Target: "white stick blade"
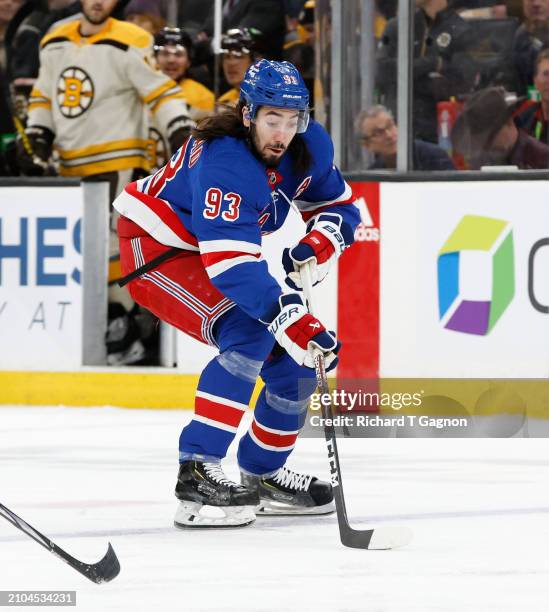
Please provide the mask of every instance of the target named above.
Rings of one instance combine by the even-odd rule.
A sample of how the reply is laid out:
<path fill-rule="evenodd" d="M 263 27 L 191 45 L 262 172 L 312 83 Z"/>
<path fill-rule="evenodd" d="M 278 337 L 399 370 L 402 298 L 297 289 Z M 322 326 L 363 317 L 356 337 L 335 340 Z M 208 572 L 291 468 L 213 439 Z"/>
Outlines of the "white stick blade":
<path fill-rule="evenodd" d="M 375 529 L 369 544 L 368 549 L 373 550 L 385 550 L 398 548 L 409 544 L 413 537 L 412 532 L 409 528 L 402 526 L 383 526 L 375 528 Z"/>

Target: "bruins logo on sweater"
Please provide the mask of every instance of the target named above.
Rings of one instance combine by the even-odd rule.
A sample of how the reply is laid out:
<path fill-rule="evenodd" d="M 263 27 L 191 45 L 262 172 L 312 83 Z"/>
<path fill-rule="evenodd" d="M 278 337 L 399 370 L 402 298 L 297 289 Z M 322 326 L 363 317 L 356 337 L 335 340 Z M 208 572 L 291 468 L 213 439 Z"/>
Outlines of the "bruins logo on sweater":
<path fill-rule="evenodd" d="M 30 96 L 28 127 L 38 125 L 50 129 L 55 135 L 55 145 L 59 161 L 59 173 L 64 176 L 84 176 L 133 169 L 149 170 L 150 164 L 147 155 L 148 112 L 152 113 L 160 128 L 169 138 L 182 126 L 191 126 L 183 93 L 178 85 L 160 72 L 154 70 L 146 60 L 151 54 L 152 35 L 136 26 L 109 17 L 99 33 L 83 38 L 79 32 L 79 20 L 63 23 L 51 30 L 41 42 L 39 75 Z"/>
<path fill-rule="evenodd" d="M 82 68 L 71 66 L 63 71 L 59 78 L 57 89 L 57 100 L 60 111 L 65 118 L 75 118 L 80 116 L 91 106 L 94 95 L 94 88 L 92 79 Z"/>

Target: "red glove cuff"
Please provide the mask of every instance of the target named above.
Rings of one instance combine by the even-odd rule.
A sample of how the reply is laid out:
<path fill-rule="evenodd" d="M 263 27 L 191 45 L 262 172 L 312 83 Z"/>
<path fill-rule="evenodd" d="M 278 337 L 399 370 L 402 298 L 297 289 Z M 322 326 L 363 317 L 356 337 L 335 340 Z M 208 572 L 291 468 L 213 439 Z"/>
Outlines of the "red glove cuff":
<path fill-rule="evenodd" d="M 313 337 L 327 329 L 314 317 L 310 314 L 306 314 L 293 324 L 286 329 L 286 335 L 303 350 L 307 350 L 308 344 Z"/>
<path fill-rule="evenodd" d="M 309 245 L 313 250 L 318 264 L 326 263 L 335 253 L 335 249 L 331 241 L 322 233 L 316 230 L 313 230 L 304 237 L 300 242 L 300 243 Z"/>

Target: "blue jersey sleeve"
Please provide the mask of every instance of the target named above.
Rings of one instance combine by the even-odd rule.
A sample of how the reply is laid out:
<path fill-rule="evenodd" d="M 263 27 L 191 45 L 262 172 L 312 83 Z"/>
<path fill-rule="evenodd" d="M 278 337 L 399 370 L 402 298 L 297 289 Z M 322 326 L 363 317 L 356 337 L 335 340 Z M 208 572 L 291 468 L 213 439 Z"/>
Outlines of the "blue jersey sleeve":
<path fill-rule="evenodd" d="M 304 135 L 305 141 L 313 158 L 311 174 L 305 180 L 295 196 L 294 200 L 305 222 L 319 214 L 328 210 L 332 214 L 339 214 L 344 222 L 348 223 L 354 231 L 360 220 L 359 210 L 354 204 L 354 199 L 351 187 L 347 184 L 333 160 L 334 152 L 332 141 L 326 131 L 317 123 L 313 121 Z"/>
<path fill-rule="evenodd" d="M 267 263 L 261 259 L 261 233 L 258 218 L 270 195 L 265 175 L 261 173 L 254 159 L 249 159 L 236 149 L 235 155 L 227 157 L 227 150 L 209 160 L 205 160 L 196 179 L 193 197 L 193 230 L 198 240 L 202 260 L 211 281 L 224 295 L 233 301 L 252 318 L 258 319 L 271 308 L 282 292 L 281 287 L 268 271 Z"/>

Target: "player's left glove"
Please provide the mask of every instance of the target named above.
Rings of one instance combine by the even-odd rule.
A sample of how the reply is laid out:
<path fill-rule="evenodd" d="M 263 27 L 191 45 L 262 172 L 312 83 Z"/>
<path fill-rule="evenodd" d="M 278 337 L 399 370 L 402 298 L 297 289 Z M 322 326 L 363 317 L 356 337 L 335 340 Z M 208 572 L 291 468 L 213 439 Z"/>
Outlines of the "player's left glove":
<path fill-rule="evenodd" d="M 268 325 L 268 330 L 275 338 L 278 343 L 294 361 L 309 368 L 315 367 L 311 349 L 319 349 L 324 355 L 326 371 L 334 369 L 338 362 L 337 355 L 341 346 L 336 337 L 334 332 L 328 331 L 320 321 L 309 313 L 301 295 L 296 293 L 280 295 L 277 302 L 259 319 Z"/>
<path fill-rule="evenodd" d="M 299 270 L 306 262 L 312 261 L 311 272 L 312 282 L 314 286 L 325 278 L 333 264 L 345 249 L 353 243 L 354 237 L 351 226 L 342 220 L 341 216 L 337 214 L 322 213 L 313 219 L 307 229 L 308 233 L 300 241 L 297 245 L 292 248 L 283 249 L 282 263 L 287 274 L 285 281 L 287 285 L 294 289 L 302 289 Z"/>

